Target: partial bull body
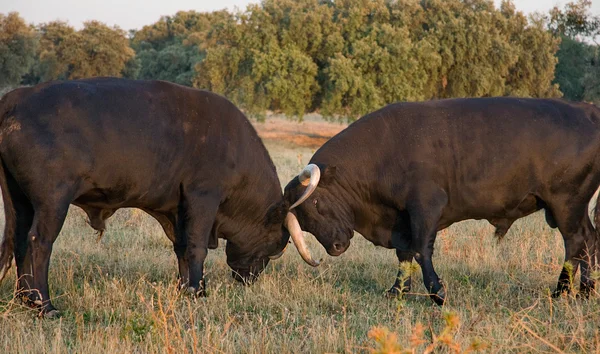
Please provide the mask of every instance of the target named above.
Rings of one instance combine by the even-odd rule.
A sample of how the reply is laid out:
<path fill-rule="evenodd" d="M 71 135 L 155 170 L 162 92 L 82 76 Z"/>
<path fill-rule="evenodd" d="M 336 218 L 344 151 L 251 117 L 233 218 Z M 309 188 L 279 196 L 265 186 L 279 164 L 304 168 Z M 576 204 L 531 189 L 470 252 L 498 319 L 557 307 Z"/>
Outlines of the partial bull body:
<path fill-rule="evenodd" d="M 197 294 L 204 294 L 203 265 L 208 249 L 216 247 L 218 237 L 227 240 L 227 260 L 237 280 L 249 281 L 258 276 L 270 259 L 284 250 L 290 236 L 284 224 L 287 212 L 275 167 L 250 122 L 231 102 L 215 94 L 159 81 L 137 81 L 109 78 L 50 83 L 11 91 L 0 100 L 0 181 L 5 205 L 6 225 L 0 258 L 0 269 L 4 275 L 15 257 L 18 279 L 18 290 L 29 303 L 40 308 L 43 313 L 55 313 L 48 292 L 48 268 L 53 244 L 61 229 L 70 203 L 79 206 L 88 214 L 91 226 L 102 233 L 105 221 L 119 208 L 134 207 L 144 210 L 158 220 L 173 243 L 178 260 L 181 283 Z"/>
<path fill-rule="evenodd" d="M 587 294 L 595 287 L 589 271 L 594 264 L 599 242 L 587 212 L 588 204 L 600 182 L 600 110 L 591 105 L 568 103 L 560 100 L 507 98 L 481 98 L 444 100 L 416 103 L 398 103 L 387 106 L 360 119 L 331 139 L 314 154 L 307 169 L 287 185 L 284 195 L 287 203 L 303 200 L 293 211 L 303 229 L 313 234 L 332 256 L 345 252 L 355 230 L 376 245 L 395 249 L 400 262 L 410 262 L 414 257 L 422 269 L 425 285 L 436 303 L 443 304 L 444 290 L 431 261 L 437 231 L 459 221 L 469 219 L 486 219 L 496 227 L 496 236 L 502 237 L 514 221 L 541 209 L 545 209 L 547 224 L 559 229 L 564 239 L 566 251 L 565 260 L 581 271 L 581 292 Z M 569 274 L 567 266 L 561 273 L 555 295 L 568 290 Z M 317 169 L 321 176 L 314 192 L 304 193 L 313 186 L 304 182 Z M 410 289 L 410 279 L 404 284 L 399 284 L 400 272 L 391 292 Z"/>

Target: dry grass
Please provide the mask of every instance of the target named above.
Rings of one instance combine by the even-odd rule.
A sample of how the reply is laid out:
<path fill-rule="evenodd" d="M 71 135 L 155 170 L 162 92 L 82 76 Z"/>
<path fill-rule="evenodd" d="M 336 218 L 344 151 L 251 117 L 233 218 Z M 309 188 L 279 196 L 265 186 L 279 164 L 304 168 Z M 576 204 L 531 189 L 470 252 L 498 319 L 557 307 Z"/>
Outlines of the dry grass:
<path fill-rule="evenodd" d="M 313 252 L 325 258 L 324 265 L 315 269 L 306 266 L 292 247 L 280 260 L 271 264 L 257 283 L 250 287 L 241 286 L 231 279 L 222 247 L 209 253 L 207 262 L 208 298 L 193 300 L 176 292 L 176 258 L 158 223 L 148 217 L 130 210 L 122 210 L 109 221 L 108 231 L 98 244 L 80 209 L 73 208 L 55 245 L 50 272 L 50 285 L 55 305 L 64 312 L 60 320 L 41 320 L 13 299 L 14 274 L 0 284 L 0 352 L 5 353 L 150 353 L 242 352 L 253 353 L 278 352 L 455 353 L 479 350 L 483 352 L 545 353 L 562 352 L 600 353 L 600 306 L 598 294 L 586 301 L 569 297 L 553 300 L 549 295 L 557 279 L 564 251 L 560 234 L 548 228 L 541 213 L 516 222 L 501 244 L 494 239 L 492 227 L 485 222 L 468 221 L 452 226 L 438 236 L 434 262 L 448 289 L 447 306 L 438 309 L 425 295 L 419 271 L 415 273 L 413 293 L 395 301 L 382 296 L 393 282 L 396 271 L 395 252 L 373 246 L 357 234 L 348 252 L 338 258 L 328 257 L 312 236 L 307 236 Z M 314 151 L 314 147 L 267 139 L 266 143 L 276 164 L 283 184 L 304 166 Z"/>

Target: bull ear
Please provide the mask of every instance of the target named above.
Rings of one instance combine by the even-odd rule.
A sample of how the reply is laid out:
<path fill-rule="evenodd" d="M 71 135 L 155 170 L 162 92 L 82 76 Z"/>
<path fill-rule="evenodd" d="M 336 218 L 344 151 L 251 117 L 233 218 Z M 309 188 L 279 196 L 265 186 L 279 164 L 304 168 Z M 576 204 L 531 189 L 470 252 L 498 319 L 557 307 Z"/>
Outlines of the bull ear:
<path fill-rule="evenodd" d="M 336 166 L 330 165 L 321 168 L 322 172 L 320 182 L 320 184 L 325 185 L 331 183 L 335 180 L 337 172 L 337 170 Z"/>
<path fill-rule="evenodd" d="M 269 208 L 266 218 L 265 222 L 266 226 L 276 224 L 283 224 L 286 217 L 288 211 L 288 207 L 286 205 L 285 201 L 282 201 Z"/>

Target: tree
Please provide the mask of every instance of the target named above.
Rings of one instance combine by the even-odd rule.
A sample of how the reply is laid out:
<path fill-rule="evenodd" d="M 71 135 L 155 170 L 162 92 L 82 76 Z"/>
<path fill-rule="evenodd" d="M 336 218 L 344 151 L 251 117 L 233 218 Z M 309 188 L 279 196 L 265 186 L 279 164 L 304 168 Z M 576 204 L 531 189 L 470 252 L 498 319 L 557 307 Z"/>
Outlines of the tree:
<path fill-rule="evenodd" d="M 39 40 L 36 63 L 25 79 L 23 83 L 30 84 L 59 79 L 75 79 L 98 76 L 114 76 L 118 77 L 136 75 L 137 64 L 134 60 L 134 52 L 130 47 L 124 31 L 116 27 L 110 27 L 98 21 L 91 21 L 84 23 L 84 29 L 77 31 L 65 22 L 55 21 L 38 26 Z"/>
<path fill-rule="evenodd" d="M 164 16 L 154 24 L 145 27 L 133 34 L 132 45 L 136 52 L 136 57 L 140 65 L 138 79 L 162 79 L 190 86 L 195 75 L 194 66 L 205 58 L 206 39 L 208 32 L 212 30 L 214 22 L 230 16 L 226 11 L 220 11 L 209 13 L 200 13 L 193 11 L 180 11 L 174 16 Z"/>
<path fill-rule="evenodd" d="M 590 65 L 586 71 L 583 82 L 584 89 L 583 100 L 588 102 L 592 102 L 596 104 L 596 105 L 600 105 L 600 46 L 596 45 L 596 46 L 590 48 Z"/>
<path fill-rule="evenodd" d="M 563 36 L 561 40 L 560 49 L 557 54 L 558 62 L 556 66 L 556 74 L 554 80 L 559 86 L 561 91 L 566 99 L 577 101 L 583 100 L 585 90 L 584 83 L 584 78 L 589 70 L 590 52 L 589 46 L 582 42 Z"/>
<path fill-rule="evenodd" d="M 546 31 L 543 24 L 543 20 L 532 17 L 526 26 L 517 25 L 511 29 L 512 45 L 517 49 L 518 59 L 514 65 L 510 68 L 509 73 L 506 79 L 506 95 L 525 97 L 536 97 L 540 98 L 549 97 L 561 97 L 562 95 L 558 86 L 553 81 L 555 74 L 555 67 L 557 63 L 556 53 L 557 53 L 559 41 Z"/>
<path fill-rule="evenodd" d="M 257 83 L 255 87 L 255 106 L 263 110 L 268 109 L 282 112 L 289 116 L 302 117 L 310 106 L 314 93 L 318 87 L 316 82 L 317 66 L 308 55 L 293 46 L 287 46 L 283 48 L 273 46 L 264 51 L 254 50 L 253 55 L 252 80 Z"/>
<path fill-rule="evenodd" d="M 111 28 L 100 22 L 96 21 L 84 22 L 84 28 L 80 31 L 73 33 L 65 38 L 58 48 L 63 63 L 67 64 L 66 78 L 70 79 L 74 79 L 98 76 L 122 76 L 122 72 L 128 61 L 134 57 L 134 52 L 130 47 L 124 31 L 116 27 Z"/>
<path fill-rule="evenodd" d="M 193 69 L 195 64 L 202 59 L 202 55 L 196 46 L 183 45 L 182 43 L 174 43 L 160 50 L 142 47 L 143 49 L 138 52 L 136 58 L 140 65 L 137 78 L 142 79 L 156 79 L 165 80 L 188 86 L 192 86 L 192 79 L 194 74 Z"/>
<path fill-rule="evenodd" d="M 563 11 L 556 6 L 550 10 L 548 28 L 557 36 L 565 36 L 570 38 L 583 37 L 588 37 L 593 38 L 600 35 L 600 16 L 595 16 L 591 15 L 590 10 L 592 4 L 592 0 L 579 0 L 572 2 L 566 4 Z"/>
<path fill-rule="evenodd" d="M 300 116 L 305 112 L 317 110 L 329 117 L 351 120 L 388 103 L 450 97 L 516 95 L 531 97 L 560 97 L 557 86 L 552 83 L 558 42 L 539 21 L 533 18 L 529 21 L 508 1 L 503 1 L 499 9 L 489 0 L 264 0 L 259 4 L 249 5 L 245 11 L 211 22 L 210 28 L 188 36 L 201 39 L 198 46 L 207 52 L 205 58 L 196 64 L 193 85 L 222 93 L 249 112 L 260 115 L 269 110 Z M 162 32 L 160 25 L 152 35 L 157 38 L 169 38 Z"/>
<path fill-rule="evenodd" d="M 557 54 L 558 62 L 556 66 L 556 75 L 554 81 L 564 94 L 565 98 L 576 101 L 584 100 L 598 102 L 600 101 L 600 91 L 597 87 L 598 82 L 598 44 L 591 44 L 600 33 L 600 16 L 594 16 L 590 14 L 591 0 L 579 0 L 575 2 L 567 3 L 562 11 L 557 6 L 552 9 L 546 19 L 548 28 L 555 36 L 561 40 L 560 48 Z"/>
<path fill-rule="evenodd" d="M 23 75 L 27 73 L 34 62 L 35 53 L 37 40 L 33 29 L 25 23 L 23 19 L 16 12 L 12 12 L 7 15 L 0 14 L 0 88 L 18 85 L 21 81 Z"/>
<path fill-rule="evenodd" d="M 248 19 L 246 14 L 229 15 L 214 19 L 210 31 L 204 33 L 201 40 L 197 39 L 205 50 L 206 56 L 204 60 L 195 64 L 194 68 L 195 72 L 193 80 L 193 87 L 207 89 L 226 96 L 252 114 L 260 117 L 263 116 L 264 110 L 255 98 L 256 94 L 256 88 L 251 76 L 252 66 L 252 48 L 262 48 L 262 45 L 257 45 L 254 33 L 247 23 Z"/>
<path fill-rule="evenodd" d="M 47 23 L 38 25 L 37 29 L 39 41 L 36 53 L 36 60 L 30 72 L 23 79 L 23 84 L 33 85 L 38 83 L 47 81 L 67 78 L 68 64 L 62 56 L 63 41 L 76 32 L 74 28 L 70 26 L 65 22 L 59 21 L 54 21 Z"/>

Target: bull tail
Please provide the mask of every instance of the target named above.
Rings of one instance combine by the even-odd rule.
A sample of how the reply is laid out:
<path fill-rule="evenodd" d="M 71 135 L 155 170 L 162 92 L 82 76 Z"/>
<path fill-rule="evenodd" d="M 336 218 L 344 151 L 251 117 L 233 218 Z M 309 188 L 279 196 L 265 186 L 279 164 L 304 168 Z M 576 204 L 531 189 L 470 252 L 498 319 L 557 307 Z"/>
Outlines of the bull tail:
<path fill-rule="evenodd" d="M 595 227 L 596 235 L 595 243 L 593 249 L 593 253 L 592 257 L 596 256 L 596 262 L 600 262 L 600 193 L 598 193 L 596 201 L 596 205 L 594 206 L 593 213 L 593 218 Z"/>
<path fill-rule="evenodd" d="M 4 236 L 0 248 L 0 281 L 3 280 L 11 266 L 13 258 L 16 232 L 16 214 L 7 182 L 7 177 L 4 164 L 0 156 L 0 187 L 2 191 L 2 196 L 4 204 L 5 222 Z"/>
<path fill-rule="evenodd" d="M 0 246 L 0 282 L 3 280 L 11 266 L 13 258 L 14 252 L 16 232 L 16 213 L 10 191 L 8 187 L 8 175 L 2 158 L 0 155 L 0 186 L 4 205 L 5 221 L 4 237 Z M 6 100 L 7 94 L 1 100 L 3 110 L 0 113 L 0 125 L 7 115 L 6 109 L 9 108 Z M 0 140 L 2 133 L 0 130 Z"/>

